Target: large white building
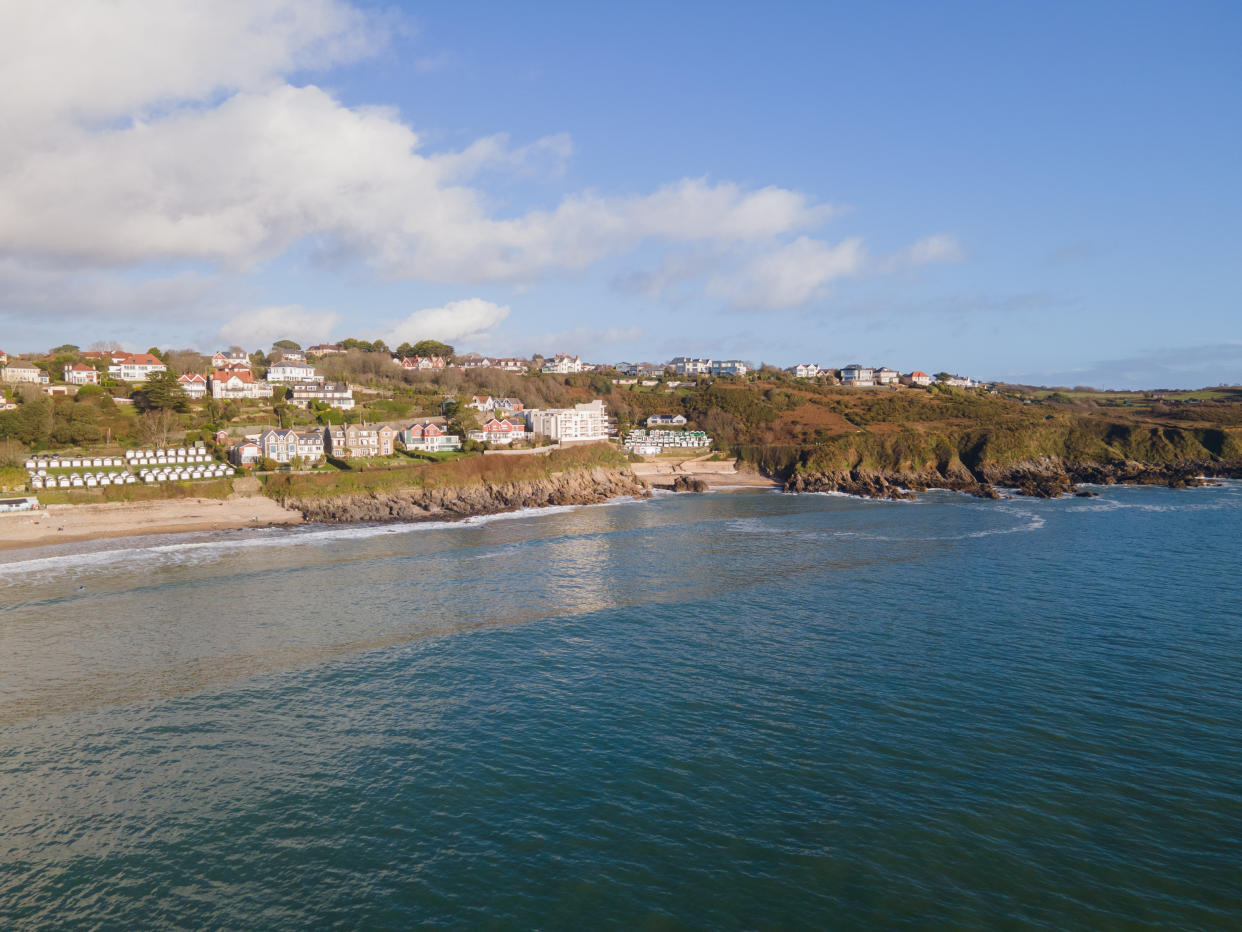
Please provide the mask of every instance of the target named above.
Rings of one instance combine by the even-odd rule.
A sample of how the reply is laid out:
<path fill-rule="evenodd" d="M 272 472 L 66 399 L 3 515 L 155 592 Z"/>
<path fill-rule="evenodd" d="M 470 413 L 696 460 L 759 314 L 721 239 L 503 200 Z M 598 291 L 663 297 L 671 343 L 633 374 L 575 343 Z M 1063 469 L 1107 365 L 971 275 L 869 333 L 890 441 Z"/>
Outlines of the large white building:
<path fill-rule="evenodd" d="M 545 436 L 555 441 L 594 441 L 607 439 L 609 431 L 609 422 L 604 402 L 598 398 L 590 402 L 578 404 L 569 409 L 528 410 L 523 413 L 532 433 L 537 436 Z"/>
<path fill-rule="evenodd" d="M 68 384 L 79 385 L 99 385 L 99 374 L 95 368 L 81 363 L 64 366 L 64 379 Z"/>
<path fill-rule="evenodd" d="M 49 384 L 50 378 L 46 372 L 34 365 L 22 362 L 15 362 L 8 365 L 0 371 L 0 379 L 6 382 L 15 383 Z"/>
<path fill-rule="evenodd" d="M 115 379 L 128 382 L 143 381 L 147 380 L 152 374 L 167 371 L 164 363 L 152 354 L 146 353 L 119 353 L 115 352 L 111 354 L 111 362 L 108 367 L 109 375 Z"/>
<path fill-rule="evenodd" d="M 299 383 L 322 382 L 324 377 L 318 373 L 313 367 L 302 362 L 283 360 L 271 365 L 268 369 L 266 377 L 267 381 L 279 383 Z"/>
<path fill-rule="evenodd" d="M 691 375 L 710 374 L 712 369 L 712 359 L 706 358 L 682 357 L 674 357 L 670 364 L 678 375 L 687 376 Z"/>
<path fill-rule="evenodd" d="M 546 361 L 542 369 L 543 373 L 556 374 L 565 374 L 581 372 L 584 368 L 580 357 L 557 353 L 553 360 Z"/>
<path fill-rule="evenodd" d="M 217 399 L 249 399 L 270 398 L 273 393 L 273 386 L 268 382 L 255 379 L 249 370 L 233 370 L 214 373 L 210 381 L 211 395 Z"/>

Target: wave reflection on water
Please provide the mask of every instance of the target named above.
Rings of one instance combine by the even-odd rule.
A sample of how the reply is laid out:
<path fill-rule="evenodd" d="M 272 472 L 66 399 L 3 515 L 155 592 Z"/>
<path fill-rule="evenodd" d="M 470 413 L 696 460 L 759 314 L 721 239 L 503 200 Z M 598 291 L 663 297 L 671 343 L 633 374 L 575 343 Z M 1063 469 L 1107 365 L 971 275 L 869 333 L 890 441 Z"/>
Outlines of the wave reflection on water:
<path fill-rule="evenodd" d="M 1242 920 L 1234 886 L 1242 796 L 1237 749 L 1242 743 L 1242 617 L 1236 520 L 1242 485 L 1207 490 L 1104 489 L 1100 499 L 983 502 L 938 492 L 902 509 L 838 497 L 741 493 L 681 496 L 439 527 L 320 528 L 163 540 L 105 556 L 61 554 L 73 571 L 21 554 L 0 575 L 0 925 L 11 927 L 404 927 L 409 925 L 791 927 L 1236 927 Z"/>

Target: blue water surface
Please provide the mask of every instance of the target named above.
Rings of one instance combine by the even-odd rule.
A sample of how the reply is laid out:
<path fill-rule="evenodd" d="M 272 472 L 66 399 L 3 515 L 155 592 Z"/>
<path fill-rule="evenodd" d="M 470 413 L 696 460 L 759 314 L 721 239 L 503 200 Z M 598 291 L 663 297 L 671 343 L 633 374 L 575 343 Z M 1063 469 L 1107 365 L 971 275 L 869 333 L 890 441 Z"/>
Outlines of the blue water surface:
<path fill-rule="evenodd" d="M 1230 929 L 1242 926 L 1242 484 L 1207 489 L 1107 488 L 1095 499 L 981 501 L 941 492 L 908 504 L 765 492 L 713 493 L 532 513 L 454 525 L 311 528 L 161 538 L 0 554 L 0 928 L 398 929 L 419 925 L 496 928 L 701 928 Z"/>

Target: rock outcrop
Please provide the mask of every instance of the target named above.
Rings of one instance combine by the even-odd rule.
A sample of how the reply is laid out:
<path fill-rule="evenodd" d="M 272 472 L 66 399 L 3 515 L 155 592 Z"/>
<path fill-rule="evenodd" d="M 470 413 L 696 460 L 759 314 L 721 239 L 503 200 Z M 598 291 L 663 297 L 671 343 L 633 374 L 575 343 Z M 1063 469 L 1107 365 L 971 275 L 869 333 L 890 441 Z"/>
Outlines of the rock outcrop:
<path fill-rule="evenodd" d="M 535 480 L 426 489 L 412 488 L 323 497 L 289 498 L 283 504 L 302 513 L 305 520 L 311 522 L 338 523 L 431 520 L 447 520 L 555 505 L 598 504 L 617 497 L 649 494 L 647 485 L 627 470 L 598 467 L 590 469 L 570 470 Z"/>
<path fill-rule="evenodd" d="M 785 490 L 791 492 L 812 492 L 835 491 L 872 498 L 908 499 L 918 492 L 930 489 L 949 489 L 988 498 L 1001 498 L 995 486 L 1014 488 L 1022 495 L 1047 498 L 1076 493 L 1078 484 L 1157 484 L 1179 489 L 1201 485 L 1203 476 L 1242 478 L 1242 463 L 1188 461 L 1166 464 L 1155 464 L 1130 461 L 1103 464 L 1066 462 L 1054 456 L 1002 466 L 987 465 L 971 470 L 960 464 L 921 472 L 890 472 L 868 469 L 857 469 L 826 472 L 796 473 L 785 482 Z"/>

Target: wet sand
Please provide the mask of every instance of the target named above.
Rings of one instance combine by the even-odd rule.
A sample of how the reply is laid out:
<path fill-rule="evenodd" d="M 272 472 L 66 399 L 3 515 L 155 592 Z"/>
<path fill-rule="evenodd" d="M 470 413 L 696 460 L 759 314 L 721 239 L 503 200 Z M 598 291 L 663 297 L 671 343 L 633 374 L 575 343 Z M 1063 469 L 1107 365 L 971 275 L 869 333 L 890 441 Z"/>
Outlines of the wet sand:
<path fill-rule="evenodd" d="M 232 529 L 303 523 L 302 514 L 284 508 L 273 500 L 260 496 L 228 499 L 183 499 L 130 503 L 108 503 L 81 505 L 49 505 L 45 510 L 12 514 L 0 514 L 0 551 L 53 544 L 109 539 L 128 536 Z"/>

